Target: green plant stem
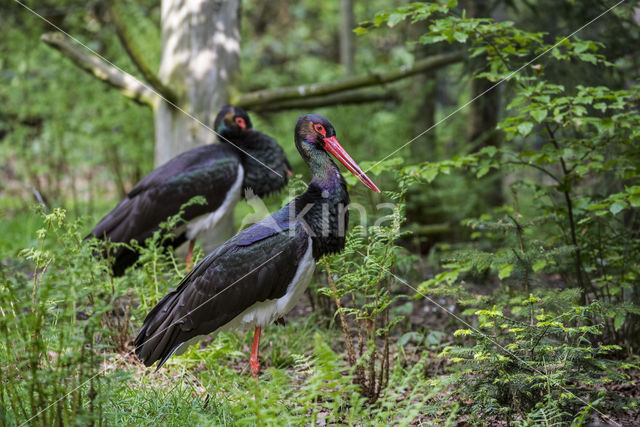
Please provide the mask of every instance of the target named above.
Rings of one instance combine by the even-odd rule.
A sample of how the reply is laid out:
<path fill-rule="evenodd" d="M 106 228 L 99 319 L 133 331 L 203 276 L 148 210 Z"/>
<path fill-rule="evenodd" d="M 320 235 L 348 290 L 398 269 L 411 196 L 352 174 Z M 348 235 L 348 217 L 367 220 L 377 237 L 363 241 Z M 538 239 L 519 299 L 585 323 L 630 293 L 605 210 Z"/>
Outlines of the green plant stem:
<path fill-rule="evenodd" d="M 553 174 L 553 173 L 542 167 L 538 165 L 529 162 L 519 161 L 507 161 L 504 163 L 509 164 L 528 166 L 534 168 L 542 172 L 550 177 L 555 181 L 560 184 L 560 179 Z"/>
<path fill-rule="evenodd" d="M 529 275 L 530 263 L 526 259 L 526 255 L 523 234 L 524 231 L 522 225 L 511 215 L 508 216 L 516 227 L 516 235 L 517 233 L 521 253 L 519 255 L 516 250 L 512 248 L 514 254 L 521 264 L 523 269 L 523 279 L 525 287 L 525 294 L 528 299 L 530 296 L 530 280 Z M 529 322 L 530 326 L 533 326 L 533 307 L 531 303 L 529 303 Z M 517 197 L 514 190 L 513 194 L 515 207 L 517 212 L 518 210 Z"/>
<path fill-rule="evenodd" d="M 567 207 L 571 239 L 575 249 L 575 256 L 574 261 L 577 281 L 582 291 L 582 304 L 587 305 L 587 292 L 586 285 L 583 278 L 581 264 L 581 251 L 577 239 L 574 215 L 573 210 L 573 204 L 569 190 L 567 185 L 569 180 L 570 173 L 562 156 L 559 156 L 561 167 L 563 172 L 562 189 Z M 548 123 L 545 123 L 545 127 L 555 148 L 560 151 L 560 148 L 555 136 Z"/>
<path fill-rule="evenodd" d="M 43 252 L 46 236 L 49 232 L 52 224 L 49 224 L 44 235 L 41 240 L 38 254 L 35 260 L 34 274 L 33 279 L 33 287 L 31 299 L 32 300 L 32 304 L 31 308 L 33 313 L 35 313 L 36 299 L 37 286 L 38 280 L 38 270 L 40 266 L 40 258 Z"/>
<path fill-rule="evenodd" d="M 359 358 L 362 356 L 364 349 L 363 322 L 362 320 L 355 319 L 355 323 L 357 328 L 358 336 L 358 346 L 357 357 Z M 356 302 L 354 293 L 351 293 L 353 307 L 356 307 Z"/>

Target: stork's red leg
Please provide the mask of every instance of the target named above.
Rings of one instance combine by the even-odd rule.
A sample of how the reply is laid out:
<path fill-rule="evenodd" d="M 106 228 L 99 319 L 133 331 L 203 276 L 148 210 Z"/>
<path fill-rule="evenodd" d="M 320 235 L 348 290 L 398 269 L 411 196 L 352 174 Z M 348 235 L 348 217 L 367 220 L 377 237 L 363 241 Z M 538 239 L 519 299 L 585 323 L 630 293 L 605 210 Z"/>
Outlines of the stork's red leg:
<path fill-rule="evenodd" d="M 190 240 L 188 251 L 186 259 L 186 268 L 190 271 L 193 267 L 192 258 L 195 241 L 196 240 Z"/>
<path fill-rule="evenodd" d="M 258 326 L 255 328 L 254 335 L 252 351 L 250 359 L 250 365 L 252 376 L 257 379 L 260 368 L 258 357 L 259 342 L 260 340 L 261 328 L 262 327 Z"/>

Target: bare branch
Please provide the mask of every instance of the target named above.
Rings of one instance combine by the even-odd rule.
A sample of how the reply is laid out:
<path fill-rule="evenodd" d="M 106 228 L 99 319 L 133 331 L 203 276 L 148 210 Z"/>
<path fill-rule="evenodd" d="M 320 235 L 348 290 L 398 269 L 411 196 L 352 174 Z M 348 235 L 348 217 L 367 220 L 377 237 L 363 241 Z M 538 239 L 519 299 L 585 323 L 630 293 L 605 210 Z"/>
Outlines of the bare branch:
<path fill-rule="evenodd" d="M 355 91 L 349 91 L 323 96 L 296 99 L 285 101 L 266 104 L 247 108 L 253 111 L 259 112 L 278 111 L 294 109 L 308 109 L 326 106 L 353 104 L 359 104 L 386 101 L 398 101 L 398 94 L 394 91 L 374 92 L 357 90 Z"/>
<path fill-rule="evenodd" d="M 134 43 L 126 26 L 122 21 L 118 12 L 115 2 L 107 2 L 110 17 L 115 28 L 116 34 L 121 44 L 133 63 L 140 72 L 146 81 L 164 98 L 171 103 L 177 103 L 177 96 L 171 88 L 165 85 L 147 63 L 143 56 Z"/>
<path fill-rule="evenodd" d="M 244 108 L 250 108 L 282 101 L 332 94 L 369 86 L 374 86 L 388 83 L 414 75 L 440 68 L 463 59 L 463 54 L 459 52 L 436 55 L 417 62 L 410 66 L 404 66 L 397 70 L 383 73 L 371 73 L 366 75 L 351 77 L 336 81 L 325 83 L 285 87 L 271 90 L 262 90 L 237 96 L 231 102 Z"/>
<path fill-rule="evenodd" d="M 154 107 L 158 99 L 156 94 L 139 80 L 133 76 L 118 69 L 96 56 L 86 52 L 84 49 L 79 48 L 61 33 L 57 32 L 43 34 L 40 39 L 67 57 L 82 69 L 119 90 L 122 94 L 138 103 L 147 105 Z"/>

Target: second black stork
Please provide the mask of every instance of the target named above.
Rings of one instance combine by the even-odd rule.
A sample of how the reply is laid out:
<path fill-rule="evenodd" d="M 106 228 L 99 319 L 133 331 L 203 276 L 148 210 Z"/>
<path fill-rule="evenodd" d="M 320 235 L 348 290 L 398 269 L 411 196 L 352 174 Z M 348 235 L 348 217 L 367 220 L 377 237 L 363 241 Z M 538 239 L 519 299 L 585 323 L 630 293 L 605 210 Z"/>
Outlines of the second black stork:
<path fill-rule="evenodd" d="M 284 188 L 287 183 L 291 168 L 283 150 L 274 139 L 253 129 L 250 118 L 245 111 L 238 107 L 225 105 L 215 119 L 214 128 L 219 137 L 219 143 L 201 146 L 182 153 L 156 169 L 143 178 L 114 209 L 101 220 L 89 235 L 113 242 L 130 242 L 133 238 L 143 245 L 146 239 L 152 236 L 162 222 L 179 213 L 181 206 L 196 196 L 202 196 L 207 200 L 205 205 L 192 205 L 186 208 L 183 217 L 186 223 L 174 231 L 175 237 L 166 241 L 167 245 L 176 247 L 188 240 L 189 246 L 187 261 L 189 266 L 195 238 L 204 231 L 212 229 L 212 234 L 222 231 L 228 239 L 229 234 L 222 228 L 228 228 L 228 219 L 232 217 L 233 208 L 242 195 L 242 190 L 250 187 L 259 198 Z M 120 275 L 138 259 L 138 253 L 124 246 L 110 253 L 114 274 Z"/>
<path fill-rule="evenodd" d="M 346 210 L 349 200 L 345 182 L 338 168 L 329 155 L 333 155 L 374 192 L 379 190 L 347 153 L 337 140 L 334 128 L 328 120 L 318 115 L 306 115 L 299 118 L 295 130 L 295 144 L 300 154 L 311 170 L 312 178 L 306 191 L 277 212 L 239 233 L 206 257 L 182 280 L 177 289 L 165 296 L 147 315 L 135 342 L 137 356 L 147 367 L 159 360 L 158 368 L 162 366 L 171 355 L 197 337 L 234 327 L 255 328 L 250 365 L 252 374 L 255 378 L 259 373 L 258 351 L 261 329 L 284 315 L 293 308 L 309 283 L 317 260 L 325 254 L 339 252 L 344 248 L 348 216 Z"/>

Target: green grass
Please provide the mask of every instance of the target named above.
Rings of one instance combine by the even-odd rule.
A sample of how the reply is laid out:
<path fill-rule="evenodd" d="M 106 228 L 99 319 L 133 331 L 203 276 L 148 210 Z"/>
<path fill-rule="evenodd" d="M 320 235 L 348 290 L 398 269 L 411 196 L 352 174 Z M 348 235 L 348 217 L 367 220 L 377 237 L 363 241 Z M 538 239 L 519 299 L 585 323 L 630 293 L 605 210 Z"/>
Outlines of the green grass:
<path fill-rule="evenodd" d="M 107 425 L 124 425 L 128 424 L 141 425 L 165 425 L 169 426 L 200 425 L 228 425 L 232 423 L 233 419 L 228 408 L 211 401 L 192 385 L 185 382 L 180 378 L 166 378 L 167 386 L 159 386 L 155 379 L 146 378 L 129 383 L 123 386 L 113 398 L 106 409 L 105 420 Z M 172 380 L 172 384 L 168 383 Z"/>
<path fill-rule="evenodd" d="M 296 424 L 306 409 L 304 402 L 311 402 L 318 394 L 309 389 L 307 383 L 330 368 L 331 375 L 340 374 L 333 369 L 338 356 L 325 352 L 319 355 L 314 352 L 314 346 L 329 339 L 336 331 L 319 329 L 314 321 L 314 315 L 289 322 L 286 327 L 272 326 L 264 330 L 261 351 L 262 374 L 258 380 L 253 379 L 248 372 L 248 359 L 253 331 L 234 333 L 222 333 L 205 348 L 194 344 L 184 355 L 171 358 L 158 373 L 137 364 L 126 365 L 131 375 L 113 398 L 104 416 L 110 423 L 132 423 L 174 425 L 210 425 L 263 424 Z M 343 392 L 338 390 L 328 392 L 326 398 Z M 347 388 L 351 387 L 347 379 L 339 381 Z M 304 370 L 302 361 L 307 362 Z"/>
<path fill-rule="evenodd" d="M 9 214 L 0 210 L 0 258 L 17 256 L 18 252 L 25 247 L 32 247 L 38 242 L 35 231 L 42 227 L 42 218 L 38 213 L 31 211 L 24 212 L 20 214 L 9 216 Z"/>

